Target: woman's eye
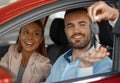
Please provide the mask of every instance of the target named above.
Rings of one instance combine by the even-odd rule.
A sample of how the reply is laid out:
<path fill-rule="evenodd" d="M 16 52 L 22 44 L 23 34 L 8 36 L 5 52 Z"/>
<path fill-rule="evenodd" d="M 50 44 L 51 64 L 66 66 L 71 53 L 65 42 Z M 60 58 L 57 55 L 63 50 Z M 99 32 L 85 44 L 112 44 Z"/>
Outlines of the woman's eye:
<path fill-rule="evenodd" d="M 24 34 L 28 34 L 28 31 L 23 31 Z"/>
<path fill-rule="evenodd" d="M 35 35 L 40 35 L 40 33 L 36 32 Z"/>
<path fill-rule="evenodd" d="M 33 33 L 37 36 L 40 36 L 41 34 L 41 32 L 35 32 Z"/>

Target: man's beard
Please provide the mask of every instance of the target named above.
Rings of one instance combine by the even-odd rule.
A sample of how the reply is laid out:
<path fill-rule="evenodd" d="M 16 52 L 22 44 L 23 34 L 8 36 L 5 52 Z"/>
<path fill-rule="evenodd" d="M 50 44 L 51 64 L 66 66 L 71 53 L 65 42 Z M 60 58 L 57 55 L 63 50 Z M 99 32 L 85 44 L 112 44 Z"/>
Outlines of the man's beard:
<path fill-rule="evenodd" d="M 75 49 L 82 49 L 88 46 L 91 40 L 85 40 L 87 41 L 80 43 L 81 42 L 77 41 L 76 42 L 71 44 L 74 50 Z"/>
<path fill-rule="evenodd" d="M 80 42 L 82 40 L 76 40 L 73 44 L 72 40 L 70 43 L 73 49 L 82 49 L 86 47 L 90 44 L 92 38 L 90 34 L 88 35 L 87 36 L 87 37 L 84 41 Z M 84 37 L 85 37 L 85 36 L 84 35 Z"/>

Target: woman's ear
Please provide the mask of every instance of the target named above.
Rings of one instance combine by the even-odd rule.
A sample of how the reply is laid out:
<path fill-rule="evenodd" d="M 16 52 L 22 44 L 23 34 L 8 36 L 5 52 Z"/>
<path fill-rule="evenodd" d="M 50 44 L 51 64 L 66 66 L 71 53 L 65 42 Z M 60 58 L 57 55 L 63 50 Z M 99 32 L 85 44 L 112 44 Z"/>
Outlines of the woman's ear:
<path fill-rule="evenodd" d="M 20 40 L 20 35 L 18 35 L 18 37 L 16 41 L 16 44 L 18 44 Z"/>
<path fill-rule="evenodd" d="M 42 42 L 44 37 L 42 36 L 40 41 L 40 45 Z"/>

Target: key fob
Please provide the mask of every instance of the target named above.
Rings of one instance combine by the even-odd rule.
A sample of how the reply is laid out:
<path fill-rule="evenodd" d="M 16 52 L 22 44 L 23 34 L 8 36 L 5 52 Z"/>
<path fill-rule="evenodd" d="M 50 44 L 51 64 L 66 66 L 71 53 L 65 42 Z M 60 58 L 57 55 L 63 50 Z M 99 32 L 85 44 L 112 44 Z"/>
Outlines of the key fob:
<path fill-rule="evenodd" d="M 93 34 L 99 34 L 99 27 L 97 23 L 96 22 L 92 22 L 90 25 L 91 30 Z"/>

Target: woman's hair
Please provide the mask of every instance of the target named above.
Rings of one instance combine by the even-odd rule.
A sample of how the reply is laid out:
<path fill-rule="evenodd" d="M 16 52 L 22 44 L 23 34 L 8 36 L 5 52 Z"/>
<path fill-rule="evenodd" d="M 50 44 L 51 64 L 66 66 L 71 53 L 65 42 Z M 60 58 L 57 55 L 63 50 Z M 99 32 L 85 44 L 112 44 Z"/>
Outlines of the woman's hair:
<path fill-rule="evenodd" d="M 46 57 L 47 57 L 46 48 L 45 47 L 44 34 L 44 28 L 42 22 L 38 20 L 37 20 L 32 23 L 37 23 L 40 27 L 42 31 L 42 36 L 43 38 L 40 44 L 36 50 L 36 52 L 41 54 Z M 19 40 L 19 36 L 17 40 L 18 48 L 18 53 L 22 52 L 22 48 L 23 49 Z M 19 32 L 19 35 L 21 33 L 22 27 L 21 28 Z"/>

